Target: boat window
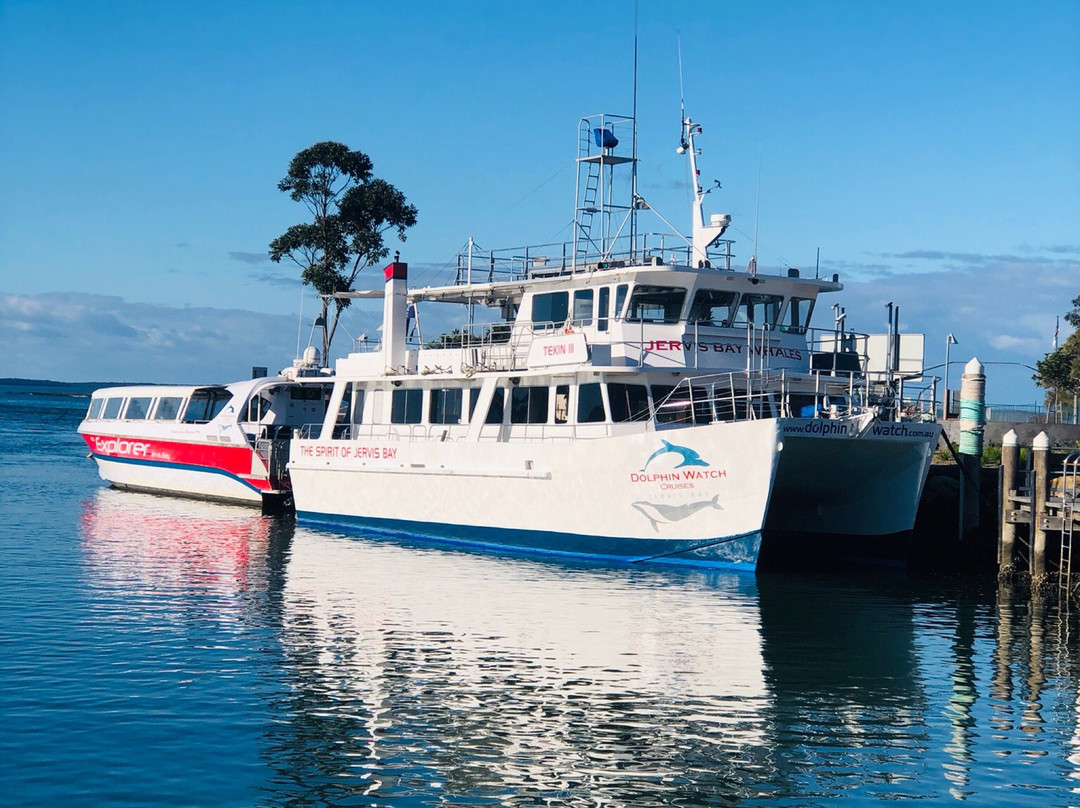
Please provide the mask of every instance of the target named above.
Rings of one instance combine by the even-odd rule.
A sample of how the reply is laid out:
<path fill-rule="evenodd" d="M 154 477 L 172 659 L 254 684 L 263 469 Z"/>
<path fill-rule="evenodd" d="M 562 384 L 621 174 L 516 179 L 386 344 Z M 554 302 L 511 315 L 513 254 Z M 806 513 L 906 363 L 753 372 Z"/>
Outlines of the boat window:
<path fill-rule="evenodd" d="M 180 412 L 181 406 L 183 401 L 183 397 L 163 397 L 158 400 L 157 406 L 154 412 L 153 420 L 176 420 Z"/>
<path fill-rule="evenodd" d="M 98 398 L 92 398 L 87 416 L 88 421 L 97 419 L 100 415 L 104 399 Z"/>
<path fill-rule="evenodd" d="M 605 422 L 605 412 L 602 397 L 601 386 L 598 382 L 579 385 L 578 392 L 577 421 L 581 423 Z"/>
<path fill-rule="evenodd" d="M 608 322 L 610 299 L 610 287 L 601 287 L 598 292 L 597 319 L 597 327 L 599 331 L 608 331 Z"/>
<path fill-rule="evenodd" d="M 656 405 L 656 420 L 660 423 L 686 423 L 707 424 L 713 422 L 712 399 L 707 388 L 698 387 L 690 388 L 683 384 L 678 386 L 660 385 L 653 385 L 652 390 L 653 398 Z"/>
<path fill-rule="evenodd" d="M 557 385 L 555 394 L 554 421 L 557 424 L 563 424 L 568 421 L 569 407 L 569 385 Z"/>
<path fill-rule="evenodd" d="M 593 313 L 593 289 L 583 289 L 574 291 L 573 312 L 573 321 L 575 325 L 583 327 L 591 325 Z"/>
<path fill-rule="evenodd" d="M 805 333 L 808 328 L 815 300 L 793 297 L 789 301 L 787 310 L 779 330 L 797 333 Z"/>
<path fill-rule="evenodd" d="M 323 386 L 315 385 L 313 386 L 296 386 L 290 387 L 290 399 L 296 401 L 318 401 L 322 399 L 323 393 Z"/>
<path fill-rule="evenodd" d="M 750 325 L 758 328 L 765 327 L 774 327 L 777 323 L 777 318 L 784 297 L 778 295 L 758 294 L 743 294 L 739 302 L 735 319 L 735 325 Z"/>
<path fill-rule="evenodd" d="M 478 401 L 481 388 L 475 387 L 473 388 L 469 388 L 469 403 L 468 419 L 471 423 L 475 410 Z"/>
<path fill-rule="evenodd" d="M 102 418 L 108 420 L 118 419 L 124 398 L 108 398 L 102 410 Z"/>
<path fill-rule="evenodd" d="M 125 415 L 125 420 L 143 420 L 147 418 L 153 398 L 149 397 L 134 397 L 129 400 Z"/>
<path fill-rule="evenodd" d="M 461 420 L 463 396 L 461 388 L 448 388 L 444 389 L 433 389 L 430 394 L 429 405 L 429 423 L 436 424 L 458 424 Z"/>
<path fill-rule="evenodd" d="M 210 421 L 220 413 L 232 398 L 232 394 L 225 389 L 215 388 L 207 388 L 194 391 L 187 405 L 182 419 L 184 423 L 205 423 Z"/>
<path fill-rule="evenodd" d="M 709 289 L 699 289 L 695 294 L 688 318 L 689 322 L 707 326 L 719 326 L 726 327 L 730 326 L 735 314 L 737 293 L 725 290 Z"/>
<path fill-rule="evenodd" d="M 546 423 L 548 419 L 548 410 L 549 388 L 545 386 L 520 386 L 512 389 L 510 406 L 511 424 L 518 424 L 527 423 L 532 424 Z"/>
<path fill-rule="evenodd" d="M 534 329 L 548 329 L 563 325 L 567 321 L 569 310 L 569 295 L 566 291 L 534 295 L 532 305 L 532 321 Z"/>
<path fill-rule="evenodd" d="M 249 401 L 245 420 L 253 423 L 261 421 L 264 416 L 271 411 L 271 400 L 263 395 L 260 394 Z"/>
<path fill-rule="evenodd" d="M 634 322 L 669 323 L 678 323 L 686 293 L 686 289 L 682 287 L 668 287 L 644 285 L 635 287 L 631 295 L 626 320 Z"/>
<path fill-rule="evenodd" d="M 422 419 L 422 411 L 423 389 L 396 389 L 392 391 L 391 414 L 391 423 L 398 424 L 420 424 Z"/>
<path fill-rule="evenodd" d="M 638 384 L 608 383 L 608 396 L 613 421 L 620 422 L 647 421 L 650 417 L 647 386 Z"/>
<path fill-rule="evenodd" d="M 616 288 L 614 311 L 613 318 L 618 319 L 623 316 L 623 309 L 626 299 L 628 288 L 628 284 L 619 284 Z"/>
<path fill-rule="evenodd" d="M 485 420 L 485 424 L 503 424 L 505 389 L 500 387 L 494 390 L 487 414 Z"/>
<path fill-rule="evenodd" d="M 342 397 L 340 402 L 335 420 L 335 425 L 332 435 L 334 439 L 345 438 L 349 436 L 349 426 L 352 422 L 352 418 L 354 410 L 354 384 L 351 382 L 347 382 L 343 390 Z M 360 390 L 361 396 L 363 391 Z"/>

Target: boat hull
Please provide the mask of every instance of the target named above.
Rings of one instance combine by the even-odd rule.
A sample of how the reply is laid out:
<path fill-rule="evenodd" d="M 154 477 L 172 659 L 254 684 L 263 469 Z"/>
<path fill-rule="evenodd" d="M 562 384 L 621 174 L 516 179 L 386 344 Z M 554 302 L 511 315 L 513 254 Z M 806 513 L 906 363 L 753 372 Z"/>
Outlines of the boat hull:
<path fill-rule="evenodd" d="M 260 475 L 259 470 L 265 468 L 254 451 L 246 446 L 223 446 L 199 442 L 165 441 L 130 435 L 120 436 L 83 433 L 84 437 L 102 479 L 117 488 L 243 504 L 262 505 L 267 498 L 279 498 L 287 492 L 274 488 L 264 472 Z"/>
<path fill-rule="evenodd" d="M 395 534 L 492 550 L 589 557 L 620 562 L 685 564 L 755 570 L 761 557 L 878 558 L 902 565 L 939 428 L 935 425 L 869 425 L 860 433 L 848 427 L 831 433 L 819 420 L 762 419 L 601 438 L 560 441 L 477 443 L 430 440 L 294 440 L 289 464 L 300 522 L 384 534 Z"/>
<path fill-rule="evenodd" d="M 480 443 L 394 440 L 326 441 L 293 440 L 290 467 L 298 517 L 302 522 L 398 533 L 494 549 L 600 558 L 634 563 L 653 562 L 755 569 L 778 446 L 776 421 L 758 421 L 663 432 L 650 431 L 614 437 L 557 441 Z"/>

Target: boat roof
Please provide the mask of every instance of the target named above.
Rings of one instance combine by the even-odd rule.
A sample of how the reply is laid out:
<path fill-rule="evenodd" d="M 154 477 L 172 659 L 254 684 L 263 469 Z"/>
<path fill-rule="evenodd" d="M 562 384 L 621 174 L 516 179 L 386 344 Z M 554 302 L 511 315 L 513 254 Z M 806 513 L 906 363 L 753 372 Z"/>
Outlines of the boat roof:
<path fill-rule="evenodd" d="M 843 285 L 837 280 L 765 274 L 673 265 L 639 265 L 550 273 L 517 279 L 482 283 L 467 283 L 409 288 L 408 298 L 414 302 L 428 301 L 465 304 L 481 302 L 487 305 L 495 305 L 508 300 L 520 300 L 527 292 L 549 288 L 573 288 L 596 284 L 635 280 L 658 283 L 669 283 L 679 277 L 683 282 L 709 286 L 733 283 L 737 289 L 745 285 L 747 290 L 754 290 L 758 285 L 783 286 L 790 295 L 802 289 L 815 296 L 820 293 L 843 290 Z M 384 289 L 339 293 L 335 297 L 355 299 L 376 299 L 384 297 Z"/>

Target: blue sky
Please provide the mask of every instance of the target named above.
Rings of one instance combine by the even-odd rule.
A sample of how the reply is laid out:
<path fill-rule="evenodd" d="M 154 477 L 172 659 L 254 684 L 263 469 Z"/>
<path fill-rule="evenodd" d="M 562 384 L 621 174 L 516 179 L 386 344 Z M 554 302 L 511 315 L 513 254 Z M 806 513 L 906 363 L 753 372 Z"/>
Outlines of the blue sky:
<path fill-rule="evenodd" d="M 319 140 L 339 140 L 372 156 L 377 173 L 401 189 L 419 209 L 419 223 L 400 248 L 416 282 L 435 283 L 470 235 L 489 248 L 562 240 L 572 220 L 577 119 L 586 114 L 631 112 L 634 5 L 630 0 L 582 6 L 578 3 L 250 3 L 0 2 L 0 375 L 82 380 L 221 381 L 247 376 L 252 365 L 285 366 L 310 329 L 311 296 L 298 329 L 301 292 L 294 267 L 265 260 L 267 244 L 305 213 L 275 188 L 293 154 Z M 956 334 L 953 362 L 977 356 L 987 364 L 990 401 L 1022 404 L 1042 401 L 1026 368 L 1050 349 L 1056 318 L 1080 292 L 1080 2 L 723 2 L 679 5 L 641 0 L 638 10 L 640 192 L 669 220 L 688 230 L 686 165 L 675 153 L 679 112 L 678 37 L 681 41 L 686 110 L 704 125 L 702 177 L 724 185 L 707 199 L 710 212 L 730 212 L 740 263 L 750 256 L 756 231 L 760 268 L 812 267 L 819 247 L 823 274 L 839 273 L 846 291 L 823 300 L 816 323 L 825 326 L 831 302 L 846 306 L 850 326 L 869 333 L 885 330 L 887 302 L 900 305 L 902 329 L 926 333 L 926 365 L 943 363 L 946 334 Z M 334 346 L 378 324 L 358 311 Z"/>

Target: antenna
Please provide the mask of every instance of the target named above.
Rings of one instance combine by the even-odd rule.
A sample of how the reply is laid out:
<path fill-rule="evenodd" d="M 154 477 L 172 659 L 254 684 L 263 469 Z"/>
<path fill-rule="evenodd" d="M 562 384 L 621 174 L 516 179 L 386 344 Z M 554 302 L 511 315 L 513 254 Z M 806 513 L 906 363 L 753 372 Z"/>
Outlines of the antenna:
<path fill-rule="evenodd" d="M 759 144 L 759 161 L 757 183 L 757 196 L 755 206 L 755 223 L 754 248 L 752 257 L 754 273 L 756 276 L 756 254 L 758 250 L 758 239 L 760 219 L 761 174 L 762 162 L 762 152 Z"/>
<path fill-rule="evenodd" d="M 680 143 L 683 149 L 687 148 L 685 129 L 685 101 L 681 52 L 681 33 L 677 30 L 677 47 L 678 67 L 680 98 Z"/>
<path fill-rule="evenodd" d="M 630 236 L 630 244 L 631 256 L 634 252 L 636 243 L 637 200 L 638 198 L 637 179 L 638 135 L 637 110 L 638 48 L 638 16 L 639 2 L 635 0 L 634 9 L 633 79 L 632 124 L 632 144 L 631 185 Z"/>

